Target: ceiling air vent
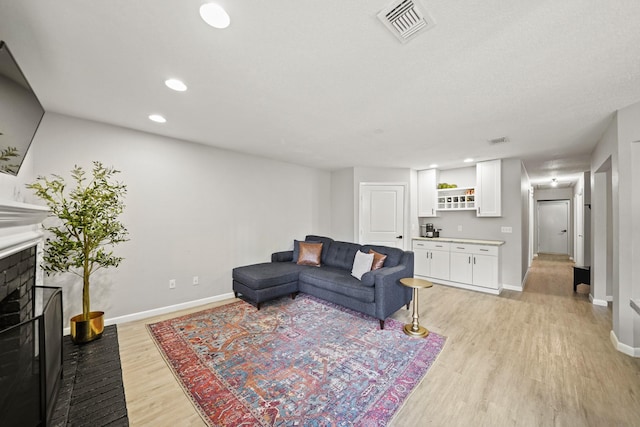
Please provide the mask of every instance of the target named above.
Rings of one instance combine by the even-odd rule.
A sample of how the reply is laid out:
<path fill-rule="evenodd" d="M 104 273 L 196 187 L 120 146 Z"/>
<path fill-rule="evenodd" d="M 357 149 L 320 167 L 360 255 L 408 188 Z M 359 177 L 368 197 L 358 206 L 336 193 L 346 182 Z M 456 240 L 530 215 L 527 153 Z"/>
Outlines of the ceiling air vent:
<path fill-rule="evenodd" d="M 435 21 L 412 0 L 395 1 L 377 15 L 383 24 L 403 43 L 411 39 L 421 32 L 431 28 L 435 26 Z"/>
<path fill-rule="evenodd" d="M 509 141 L 508 137 L 504 136 L 506 137 L 501 137 L 488 140 L 489 143 L 493 145 L 498 144 L 509 142 Z"/>

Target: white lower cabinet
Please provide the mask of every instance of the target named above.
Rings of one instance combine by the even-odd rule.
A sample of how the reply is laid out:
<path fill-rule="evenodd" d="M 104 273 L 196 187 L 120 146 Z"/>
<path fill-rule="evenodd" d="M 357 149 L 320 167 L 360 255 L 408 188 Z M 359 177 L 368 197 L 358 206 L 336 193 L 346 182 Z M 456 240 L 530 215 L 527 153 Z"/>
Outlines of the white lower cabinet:
<path fill-rule="evenodd" d="M 446 280 L 449 280 L 449 260 L 450 252 L 449 243 L 442 243 L 422 241 L 414 241 L 413 245 L 414 257 L 414 273 L 417 275 Z"/>
<path fill-rule="evenodd" d="M 473 257 L 473 284 L 479 286 L 498 289 L 498 260 L 497 256 L 474 254 Z"/>
<path fill-rule="evenodd" d="M 469 244 L 451 244 L 450 280 L 452 281 L 496 289 L 498 289 L 498 248 L 493 246 L 489 246 Z"/>
<path fill-rule="evenodd" d="M 470 254 L 463 252 L 452 252 L 450 256 L 450 280 L 457 282 L 471 284 L 473 280 L 473 266 L 471 256 Z"/>
<path fill-rule="evenodd" d="M 427 241 L 415 239 L 413 244 L 414 256 L 415 261 L 414 270 L 415 275 L 422 276 L 432 279 L 440 279 L 445 284 L 478 290 L 487 288 L 487 292 L 498 294 L 500 289 L 499 276 L 499 246 L 450 242 Z"/>

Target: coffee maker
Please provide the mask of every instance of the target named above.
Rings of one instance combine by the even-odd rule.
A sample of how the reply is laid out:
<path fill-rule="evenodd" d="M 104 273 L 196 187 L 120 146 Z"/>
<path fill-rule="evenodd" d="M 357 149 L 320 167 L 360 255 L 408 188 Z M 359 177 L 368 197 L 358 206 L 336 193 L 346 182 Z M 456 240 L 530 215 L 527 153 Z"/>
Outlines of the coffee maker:
<path fill-rule="evenodd" d="M 433 224 L 431 223 L 427 223 L 422 225 L 421 224 L 422 232 L 423 230 L 422 235 L 424 237 L 433 238 L 434 236 L 435 229 Z"/>

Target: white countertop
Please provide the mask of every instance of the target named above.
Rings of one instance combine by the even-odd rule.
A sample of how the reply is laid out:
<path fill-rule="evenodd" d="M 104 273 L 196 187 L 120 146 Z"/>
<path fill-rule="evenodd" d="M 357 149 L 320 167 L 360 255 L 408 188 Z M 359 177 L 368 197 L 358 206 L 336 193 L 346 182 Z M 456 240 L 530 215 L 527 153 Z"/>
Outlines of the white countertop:
<path fill-rule="evenodd" d="M 465 239 L 459 238 L 452 238 L 440 237 L 436 238 L 418 237 L 413 237 L 412 240 L 437 241 L 443 242 L 458 243 L 477 244 L 481 245 L 496 246 L 500 246 L 506 243 L 504 241 L 490 240 Z"/>
<path fill-rule="evenodd" d="M 630 304 L 633 309 L 639 314 L 640 314 L 640 299 L 633 299 L 633 297 L 630 301 Z"/>

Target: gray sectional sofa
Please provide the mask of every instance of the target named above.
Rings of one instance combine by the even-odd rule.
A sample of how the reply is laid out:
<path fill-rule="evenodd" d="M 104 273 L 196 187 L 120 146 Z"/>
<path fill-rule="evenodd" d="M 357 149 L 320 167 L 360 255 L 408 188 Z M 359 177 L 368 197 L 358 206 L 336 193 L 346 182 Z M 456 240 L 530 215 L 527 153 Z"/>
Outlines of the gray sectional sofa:
<path fill-rule="evenodd" d="M 412 296 L 411 289 L 401 285 L 399 279 L 414 276 L 414 256 L 413 252 L 385 246 L 367 245 L 336 241 L 328 237 L 307 235 L 304 242 L 322 242 L 321 263 L 320 267 L 297 264 L 299 243 L 295 242 L 293 251 L 277 252 L 272 255 L 272 262 L 234 268 L 232 274 L 234 295 L 242 294 L 246 299 L 256 303 L 258 310 L 262 302 L 288 294 L 294 299 L 297 292 L 302 292 L 366 314 L 379 319 L 381 329 L 384 329 L 384 320 L 403 306 L 409 306 Z M 350 275 L 357 251 L 368 253 L 370 249 L 387 256 L 382 268 L 365 273 L 360 280 Z"/>

